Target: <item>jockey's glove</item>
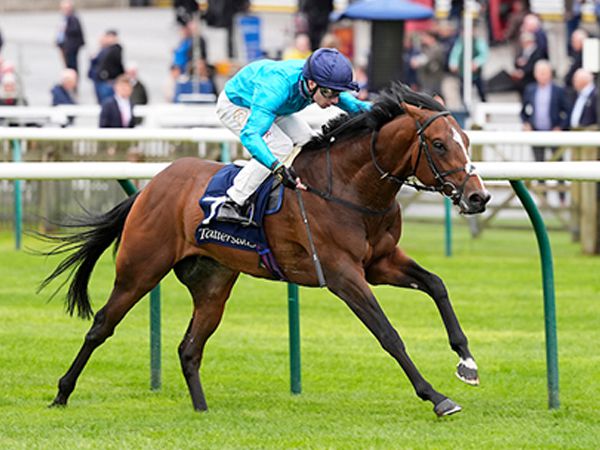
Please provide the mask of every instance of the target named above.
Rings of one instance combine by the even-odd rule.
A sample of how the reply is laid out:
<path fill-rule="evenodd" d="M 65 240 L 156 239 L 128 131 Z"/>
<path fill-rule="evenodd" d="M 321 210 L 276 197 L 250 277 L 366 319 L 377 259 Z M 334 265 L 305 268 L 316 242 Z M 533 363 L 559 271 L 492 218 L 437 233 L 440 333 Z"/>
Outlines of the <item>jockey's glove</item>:
<path fill-rule="evenodd" d="M 297 181 L 299 177 L 295 172 L 293 168 L 289 168 L 281 164 L 279 164 L 273 171 L 275 178 L 281 182 L 284 186 L 293 190 L 297 189 Z"/>

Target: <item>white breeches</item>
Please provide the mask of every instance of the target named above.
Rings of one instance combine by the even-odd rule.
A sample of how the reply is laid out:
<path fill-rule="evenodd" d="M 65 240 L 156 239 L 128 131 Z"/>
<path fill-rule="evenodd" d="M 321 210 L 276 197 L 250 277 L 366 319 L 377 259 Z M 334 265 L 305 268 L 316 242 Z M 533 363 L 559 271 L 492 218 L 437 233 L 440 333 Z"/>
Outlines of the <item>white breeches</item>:
<path fill-rule="evenodd" d="M 297 114 L 277 117 L 274 123 L 263 138 L 268 147 L 276 158 L 283 162 L 292 151 L 294 147 L 306 143 L 314 134 L 308 123 L 297 115 Z M 242 169 L 234 179 L 233 184 L 227 191 L 228 196 L 241 206 L 270 174 L 270 170 L 253 158 Z M 216 111 L 219 118 L 224 125 L 239 137 L 250 113 L 249 109 L 235 105 L 231 102 L 223 90 L 218 98 Z"/>

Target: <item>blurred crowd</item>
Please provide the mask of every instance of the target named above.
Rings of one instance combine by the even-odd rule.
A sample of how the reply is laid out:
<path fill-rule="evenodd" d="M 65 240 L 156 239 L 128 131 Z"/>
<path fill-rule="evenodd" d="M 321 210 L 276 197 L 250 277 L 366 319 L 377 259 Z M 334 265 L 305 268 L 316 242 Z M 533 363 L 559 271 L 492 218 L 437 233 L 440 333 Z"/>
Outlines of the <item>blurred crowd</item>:
<path fill-rule="evenodd" d="M 507 1 L 498 22 L 491 27 L 485 1 L 480 4 L 479 18 L 475 22 L 472 46 L 471 78 L 480 101 L 486 102 L 490 93 L 512 91 L 517 93 L 523 104 L 521 118 L 526 129 L 546 130 L 585 127 L 596 123 L 596 90 L 593 75 L 582 69 L 583 42 L 590 33 L 580 26 L 581 4 L 579 0 L 568 0 L 566 23 L 569 41 L 565 43 L 570 62 L 566 74 L 559 76 L 549 54 L 548 41 L 542 20 L 531 12 L 527 0 Z M 64 68 L 51 89 L 51 105 L 78 104 L 78 86 L 84 82 L 92 83 L 97 102 L 103 106 L 99 126 L 131 127 L 141 122 L 133 119 L 132 108 L 150 101 L 136 63 L 125 59 L 126 43 L 121 43 L 118 29 L 108 29 L 98 37 L 95 51 L 83 71 L 79 52 L 84 45 L 90 48 L 84 25 L 71 0 L 61 0 L 55 41 Z M 246 0 L 226 0 L 209 3 L 209 8 L 201 16 L 196 0 L 174 0 L 174 20 L 177 24 L 179 36 L 177 45 L 173 48 L 163 93 L 152 100 L 158 102 L 194 102 L 215 100 L 223 78 L 232 75 L 238 67 L 233 62 L 222 68 L 221 61 L 209 61 L 207 53 L 207 43 L 201 29 L 205 25 L 222 27 L 228 30 L 228 54 L 233 56 L 233 15 L 247 11 L 250 2 Z M 443 81 L 448 77 L 455 77 L 462 93 L 465 67 L 463 63 L 465 44 L 460 22 L 462 2 L 453 2 L 449 19 L 429 21 L 426 25 L 405 31 L 402 80 L 416 90 L 443 96 Z M 329 19 L 334 0 L 299 0 L 299 12 L 293 18 L 294 31 L 289 42 L 282 41 L 280 52 L 263 56 L 277 59 L 305 59 L 318 47 L 335 47 L 352 58 L 346 37 Z M 13 63 L 2 59 L 2 36 L 0 32 L 0 105 L 27 105 L 22 83 Z M 483 76 L 483 69 L 490 59 L 490 46 L 507 45 L 513 53 L 512 69 L 500 71 L 486 80 Z M 361 99 L 371 99 L 375 93 L 370 89 L 368 75 L 373 70 L 368 59 L 355 65 L 355 76 L 361 88 L 357 95 Z"/>

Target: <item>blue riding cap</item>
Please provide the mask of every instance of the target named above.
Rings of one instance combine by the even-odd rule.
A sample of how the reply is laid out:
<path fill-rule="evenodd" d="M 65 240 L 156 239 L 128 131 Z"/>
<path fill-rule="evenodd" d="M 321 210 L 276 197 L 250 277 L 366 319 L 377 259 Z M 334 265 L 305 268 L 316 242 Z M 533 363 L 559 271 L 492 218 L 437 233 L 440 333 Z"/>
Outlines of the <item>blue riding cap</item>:
<path fill-rule="evenodd" d="M 358 83 L 353 81 L 353 71 L 350 61 L 336 49 L 322 48 L 314 52 L 307 60 L 303 67 L 302 72 L 305 79 L 309 79 L 314 81 L 320 86 L 339 91 L 351 90 L 358 91 L 359 89 Z"/>

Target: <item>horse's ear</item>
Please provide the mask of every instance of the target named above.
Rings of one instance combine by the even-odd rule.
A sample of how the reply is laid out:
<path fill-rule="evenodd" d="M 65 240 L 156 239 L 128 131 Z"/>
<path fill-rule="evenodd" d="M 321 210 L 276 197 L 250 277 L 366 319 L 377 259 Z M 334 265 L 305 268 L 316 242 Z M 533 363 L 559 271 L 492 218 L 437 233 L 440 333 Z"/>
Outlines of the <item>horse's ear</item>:
<path fill-rule="evenodd" d="M 400 104 L 402 108 L 407 114 L 413 118 L 413 119 L 418 120 L 421 118 L 421 109 L 415 106 L 409 104 L 403 101 Z"/>

